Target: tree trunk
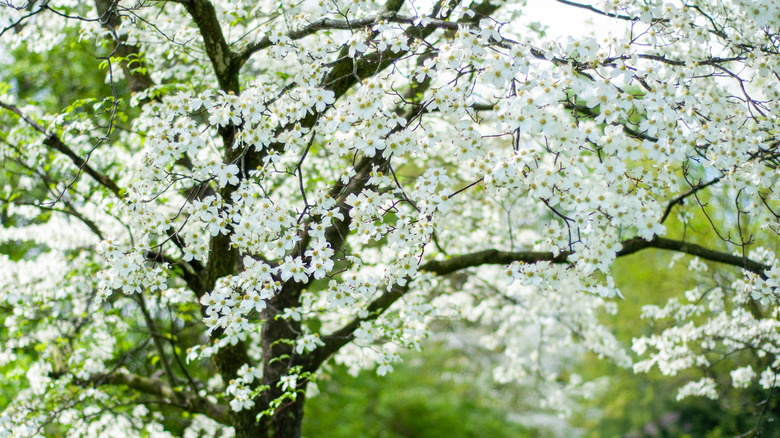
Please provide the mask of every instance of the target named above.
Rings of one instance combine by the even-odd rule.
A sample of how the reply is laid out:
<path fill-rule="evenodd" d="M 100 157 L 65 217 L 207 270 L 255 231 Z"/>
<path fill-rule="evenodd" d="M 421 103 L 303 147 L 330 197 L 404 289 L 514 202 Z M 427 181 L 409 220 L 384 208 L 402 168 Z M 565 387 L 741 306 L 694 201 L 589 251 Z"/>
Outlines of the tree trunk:
<path fill-rule="evenodd" d="M 260 429 L 259 434 L 254 434 L 240 435 L 236 429 L 236 438 L 260 437 L 265 438 L 300 438 L 304 411 L 305 397 L 305 391 L 298 394 L 296 400 L 292 402 L 287 401 L 280 406 L 273 417 L 264 417 L 257 423 Z M 303 383 L 301 389 L 305 389 L 306 383 Z M 277 391 L 268 391 L 277 393 Z M 280 390 L 277 394 L 281 394 Z"/>
<path fill-rule="evenodd" d="M 277 317 L 278 313 L 269 309 L 280 309 L 297 306 L 301 288 L 295 284 L 287 283 L 271 304 L 266 315 L 262 333 L 263 363 L 263 384 L 269 387 L 257 398 L 253 417 L 274 404 L 273 402 L 283 396 L 285 391 L 278 385 L 283 376 L 298 373 L 290 369 L 302 364 L 291 343 L 302 334 L 301 322 Z M 265 416 L 248 428 L 243 421 L 241 431 L 236 427 L 236 438 L 262 437 L 267 438 L 300 438 L 305 399 L 306 379 L 298 379 L 294 401 L 288 398 L 283 400 L 273 416 Z"/>
<path fill-rule="evenodd" d="M 302 382 L 299 386 L 300 391 L 294 401 L 285 400 L 272 417 L 265 416 L 257 421 L 257 415 L 269 407 L 269 402 L 283 393 L 279 388 L 275 387 L 260 395 L 254 408 L 231 413 L 231 418 L 236 438 L 300 438 L 304 411 L 306 382 Z"/>

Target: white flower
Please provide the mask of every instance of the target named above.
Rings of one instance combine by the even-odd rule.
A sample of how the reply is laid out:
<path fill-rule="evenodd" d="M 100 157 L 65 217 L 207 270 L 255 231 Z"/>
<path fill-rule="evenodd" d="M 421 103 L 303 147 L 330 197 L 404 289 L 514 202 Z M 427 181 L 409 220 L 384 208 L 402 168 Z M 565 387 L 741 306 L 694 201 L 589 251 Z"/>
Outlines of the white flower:
<path fill-rule="evenodd" d="M 285 375 L 280 378 L 279 385 L 283 391 L 294 391 L 296 388 L 298 375 Z"/>
<path fill-rule="evenodd" d="M 217 169 L 213 169 L 216 178 L 220 186 L 220 187 L 224 187 L 228 184 L 233 185 L 238 185 L 239 181 L 238 177 L 239 171 L 239 167 L 233 164 L 227 165 L 221 164 L 215 168 Z"/>
<path fill-rule="evenodd" d="M 315 333 L 316 334 L 306 334 L 296 342 L 295 351 L 297 354 L 301 354 L 305 352 L 310 352 L 316 349 L 317 347 L 325 345 L 323 341 L 320 339 L 319 335 Z"/>
<path fill-rule="evenodd" d="M 362 33 L 358 32 L 353 34 L 347 44 L 348 48 L 348 53 L 349 57 L 354 57 L 358 54 L 364 53 L 369 47 L 365 44 L 365 37 Z"/>
<path fill-rule="evenodd" d="M 335 101 L 335 94 L 333 91 L 324 89 L 318 89 L 318 91 L 314 94 L 313 99 L 315 103 L 315 108 L 318 113 L 320 113 L 324 111 L 327 105 L 332 105 Z"/>
<path fill-rule="evenodd" d="M 756 376 L 755 372 L 750 365 L 738 368 L 731 371 L 730 374 L 732 380 L 732 384 L 734 388 L 747 388 L 751 384 L 753 380 Z"/>
<path fill-rule="evenodd" d="M 305 269 L 301 258 L 297 256 L 294 260 L 291 256 L 287 256 L 282 264 L 278 268 L 279 274 L 283 281 L 287 281 L 291 278 L 297 282 L 305 282 L 309 279 Z"/>

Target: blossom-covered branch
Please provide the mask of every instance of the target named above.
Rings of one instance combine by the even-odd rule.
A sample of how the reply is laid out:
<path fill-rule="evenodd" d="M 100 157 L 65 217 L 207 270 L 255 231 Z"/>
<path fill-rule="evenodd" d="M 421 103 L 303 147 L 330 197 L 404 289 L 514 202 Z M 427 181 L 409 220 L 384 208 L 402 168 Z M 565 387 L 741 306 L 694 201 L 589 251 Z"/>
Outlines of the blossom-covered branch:
<path fill-rule="evenodd" d="M 12 112 L 15 114 L 32 128 L 45 136 L 44 143 L 46 146 L 67 156 L 73 164 L 77 167 L 79 172 L 83 171 L 120 198 L 122 197 L 121 190 L 117 184 L 108 177 L 100 173 L 87 163 L 89 162 L 82 158 L 62 141 L 56 134 L 49 132 L 37 122 L 25 114 L 17 106 L 0 101 L 0 107 Z"/>
<path fill-rule="evenodd" d="M 173 388 L 164 381 L 127 372 L 118 371 L 110 374 L 93 374 L 88 381 L 76 382 L 86 385 L 120 385 L 145 394 L 159 396 L 168 400 L 174 405 L 189 412 L 203 414 L 222 424 L 229 424 L 229 410 L 225 406 L 213 403 L 189 392 L 179 391 Z"/>
<path fill-rule="evenodd" d="M 507 265 L 517 262 L 529 264 L 547 262 L 558 264 L 569 264 L 568 257 L 573 253 L 567 252 L 558 253 L 526 251 L 510 252 L 491 249 L 467 254 L 452 256 L 445 260 L 426 262 L 419 267 L 420 272 L 428 272 L 438 275 L 448 275 L 459 271 L 484 265 Z M 683 253 L 714 262 L 730 265 L 744 269 L 766 279 L 770 266 L 732 254 L 717 251 L 695 244 L 656 236 L 649 241 L 641 238 L 636 238 L 621 242 L 622 249 L 616 253 L 617 257 L 627 256 L 648 248 L 661 249 Z M 308 360 L 307 366 L 314 370 L 331 355 L 354 339 L 354 332 L 362 322 L 376 318 L 410 290 L 407 286 L 390 286 L 388 290 L 368 304 L 365 317 L 356 318 L 341 328 L 322 338 L 325 346 L 315 351 Z"/>

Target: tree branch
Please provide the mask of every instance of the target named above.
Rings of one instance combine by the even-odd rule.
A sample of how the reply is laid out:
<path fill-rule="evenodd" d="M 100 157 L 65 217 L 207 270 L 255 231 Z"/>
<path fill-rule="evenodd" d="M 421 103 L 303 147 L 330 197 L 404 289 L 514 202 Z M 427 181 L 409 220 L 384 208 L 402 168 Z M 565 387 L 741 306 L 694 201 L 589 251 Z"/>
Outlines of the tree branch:
<path fill-rule="evenodd" d="M 218 80 L 221 89 L 227 92 L 239 92 L 238 75 L 240 64 L 236 54 L 232 52 L 225 38 L 213 4 L 207 0 L 192 0 L 184 3 L 186 9 L 197 25 L 203 40 L 206 51 Z"/>
<path fill-rule="evenodd" d="M 210 402 L 192 393 L 176 390 L 160 379 L 145 377 L 136 374 L 116 372 L 111 374 L 93 374 L 87 382 L 75 379 L 76 383 L 83 386 L 92 385 L 98 386 L 103 385 L 119 385 L 126 386 L 136 391 L 147 394 L 159 396 L 171 401 L 173 405 L 190 412 L 203 414 L 222 424 L 230 425 L 230 412 L 228 407 Z"/>
<path fill-rule="evenodd" d="M 0 107 L 4 108 L 14 113 L 37 131 L 45 135 L 44 144 L 50 148 L 64 154 L 69 157 L 72 163 L 78 167 L 79 172 L 83 171 L 89 175 L 95 180 L 113 193 L 119 198 L 123 197 L 120 193 L 120 189 L 115 182 L 106 176 L 98 172 L 89 165 L 87 161 L 83 159 L 65 144 L 59 137 L 52 133 L 50 133 L 43 127 L 28 116 L 15 106 L 0 101 Z"/>
<path fill-rule="evenodd" d="M 144 255 L 146 260 L 156 262 L 166 263 L 170 266 L 181 266 L 181 273 L 180 277 L 184 280 L 188 287 L 199 297 L 206 291 L 199 273 L 203 271 L 203 267 L 198 261 L 193 259 L 189 262 L 171 257 L 163 253 L 161 248 L 159 251 L 147 251 Z"/>
<path fill-rule="evenodd" d="M 80 221 L 92 231 L 99 240 L 104 240 L 104 236 L 95 222 L 89 219 L 76 210 L 71 202 L 64 201 L 65 206 L 69 209 L 62 209 L 54 207 L 42 205 L 37 202 L 26 202 L 12 201 L 8 199 L 0 199 L 0 202 L 3 202 L 7 204 L 30 206 L 47 211 L 55 212 L 74 217 Z"/>
<path fill-rule="evenodd" d="M 155 323 L 148 310 L 142 293 L 134 296 L 136 296 L 146 324 L 149 330 L 153 340 L 153 342 L 157 351 L 166 376 L 171 386 L 178 386 L 178 380 L 169 362 L 164 350 L 164 346 L 162 342 L 163 336 L 158 330 Z"/>
<path fill-rule="evenodd" d="M 717 183 L 721 180 L 721 176 L 706 183 L 699 184 L 693 187 L 689 190 L 675 198 L 669 201 L 661 218 L 660 223 L 664 223 L 671 211 L 675 205 L 681 205 L 686 198 L 690 196 L 707 187 Z"/>
<path fill-rule="evenodd" d="M 545 261 L 558 264 L 569 263 L 568 258 L 571 252 L 565 252 L 555 255 L 551 252 L 535 252 L 529 251 L 509 252 L 491 249 L 455 256 L 445 260 L 428 262 L 420 266 L 419 270 L 441 275 L 445 275 L 465 269 L 486 265 L 507 265 L 513 262 L 535 263 Z M 739 256 L 713 250 L 696 244 L 656 236 L 649 241 L 642 238 L 634 238 L 622 242 L 622 249 L 617 253 L 617 257 L 623 257 L 648 248 L 662 249 L 679 252 L 699 257 L 706 260 L 742 268 L 766 279 L 765 271 L 769 270 L 770 266 Z M 354 338 L 354 332 L 362 322 L 372 320 L 380 315 L 409 290 L 409 281 L 406 285 L 393 287 L 368 305 L 368 315 L 363 318 L 357 317 L 341 328 L 330 334 L 322 337 L 325 346 L 313 351 L 307 359 L 306 366 L 308 370 L 314 371 L 329 357 Z"/>
<path fill-rule="evenodd" d="M 767 278 L 765 271 L 769 270 L 771 266 L 736 255 L 710 249 L 697 244 L 687 242 L 664 238 L 656 236 L 652 240 L 648 241 L 641 238 L 635 238 L 622 242 L 623 248 L 617 253 L 618 257 L 632 254 L 646 248 L 653 248 L 679 252 L 698 257 L 709 261 L 726 264 L 744 269 L 757 275 L 763 279 Z"/>
<path fill-rule="evenodd" d="M 117 35 L 116 30 L 121 25 L 121 17 L 117 10 L 119 1 L 111 0 L 95 0 L 95 6 L 100 16 L 98 20 L 101 23 L 102 27 L 111 33 L 113 39 L 117 45 L 113 53 L 122 59 L 120 65 L 124 73 L 126 81 L 132 92 L 140 92 L 150 87 L 155 84 L 146 70 L 146 64 L 140 64 L 140 50 L 138 46 L 126 44 L 127 38 L 126 34 L 121 36 Z M 131 68 L 131 60 L 139 63 L 138 68 Z"/>
<path fill-rule="evenodd" d="M 492 249 L 453 257 L 446 260 L 428 262 L 420 266 L 419 270 L 433 273 L 439 275 L 445 275 L 463 269 L 489 264 L 509 264 L 516 261 L 527 263 L 534 263 L 544 261 L 555 263 L 569 263 L 567 259 L 572 253 L 567 251 L 556 255 L 550 252 L 532 252 L 528 251 L 514 252 L 508 252 Z M 706 260 L 742 268 L 765 278 L 765 272 L 770 266 L 735 255 L 709 249 L 697 244 L 654 236 L 650 241 L 638 237 L 621 242 L 622 249 L 617 252 L 617 257 L 623 257 L 647 248 L 661 249 L 679 252 L 699 257 Z"/>
<path fill-rule="evenodd" d="M 615 18 L 623 20 L 630 21 L 634 22 L 640 19 L 637 17 L 632 17 L 625 15 L 605 12 L 596 8 L 591 5 L 582 4 L 567 0 L 555 0 L 558 2 L 566 5 L 584 9 L 606 17 Z"/>
<path fill-rule="evenodd" d="M 317 33 L 322 30 L 354 30 L 369 27 L 382 21 L 390 23 L 403 24 L 413 24 L 420 19 L 416 16 L 399 15 L 394 11 L 387 11 L 378 14 L 354 20 L 341 20 L 322 18 L 300 28 L 287 33 L 286 37 L 293 41 L 298 40 Z M 241 66 L 254 54 L 274 45 L 269 36 L 265 37 L 254 44 L 249 46 L 237 56 Z M 454 31 L 463 26 L 473 26 L 476 21 L 467 19 L 457 22 L 431 18 L 426 21 L 426 26 Z"/>
<path fill-rule="evenodd" d="M 293 41 L 301 39 L 314 34 L 322 30 L 352 30 L 370 26 L 382 20 L 398 22 L 392 19 L 397 16 L 395 12 L 386 12 L 350 21 L 322 18 L 298 29 L 287 33 L 286 37 Z M 259 41 L 249 46 L 242 52 L 237 57 L 239 61 L 239 65 L 243 65 L 254 53 L 265 49 L 274 45 L 269 36 L 267 35 Z"/>

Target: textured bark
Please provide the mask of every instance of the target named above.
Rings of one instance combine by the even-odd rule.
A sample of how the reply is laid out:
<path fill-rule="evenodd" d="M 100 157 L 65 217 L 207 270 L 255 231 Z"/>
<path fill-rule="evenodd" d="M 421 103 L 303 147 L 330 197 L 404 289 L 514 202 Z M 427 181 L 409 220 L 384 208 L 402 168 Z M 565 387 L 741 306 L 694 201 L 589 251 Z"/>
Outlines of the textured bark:
<path fill-rule="evenodd" d="M 139 61 L 131 66 L 128 61 L 135 57 L 137 60 L 141 53 L 138 46 L 126 44 L 127 36 L 123 35 L 115 41 L 116 46 L 113 55 L 122 59 L 120 66 L 123 71 L 127 84 L 132 92 L 139 92 L 151 87 L 154 83 L 146 70 L 146 66 Z M 112 32 L 121 24 L 121 18 L 117 11 L 118 1 L 106 0 L 95 0 L 96 8 L 100 16 L 100 23 L 106 29 Z"/>
<path fill-rule="evenodd" d="M 262 335 L 263 359 L 263 384 L 269 387 L 261 396 L 262 404 L 266 408 L 272 405 L 273 401 L 283 395 L 284 391 L 278 386 L 281 377 L 288 374 L 291 367 L 298 365 L 299 358 L 295 353 L 291 344 L 287 342 L 278 342 L 282 340 L 293 340 L 301 333 L 301 326 L 300 322 L 276 317 L 275 313 L 269 312 L 265 320 Z M 300 437 L 305 391 L 297 393 L 296 400 L 290 404 L 288 400 L 279 408 L 273 417 L 263 418 L 261 422 L 266 437 Z M 287 283 L 278 296 L 274 299 L 269 307 L 281 308 L 297 306 L 301 287 L 295 283 Z"/>

